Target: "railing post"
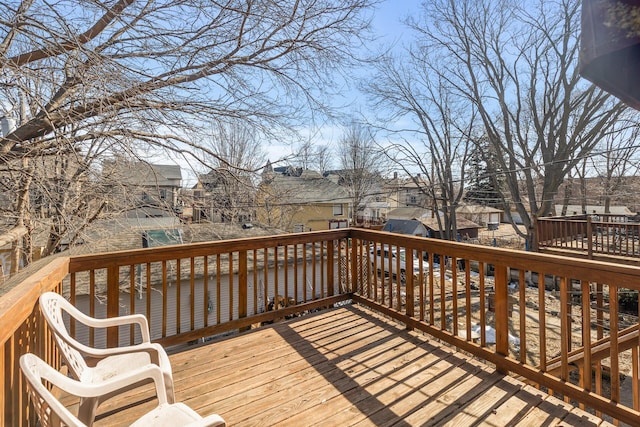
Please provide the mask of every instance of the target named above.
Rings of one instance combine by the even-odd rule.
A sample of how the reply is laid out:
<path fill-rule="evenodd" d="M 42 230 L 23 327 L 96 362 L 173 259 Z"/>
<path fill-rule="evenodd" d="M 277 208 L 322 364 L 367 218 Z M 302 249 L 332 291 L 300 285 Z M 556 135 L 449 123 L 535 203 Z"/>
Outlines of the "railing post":
<path fill-rule="evenodd" d="M 107 303 L 106 312 L 107 318 L 116 317 L 120 315 L 119 310 L 119 266 L 109 266 L 107 269 Z M 119 332 L 118 327 L 109 327 L 107 330 L 107 348 L 117 347 L 119 344 Z"/>
<path fill-rule="evenodd" d="M 508 289 L 507 267 L 503 265 L 495 265 L 494 273 L 495 285 L 495 318 L 496 340 L 496 352 L 501 355 L 508 356 L 509 352 L 509 344 L 508 340 L 509 332 L 508 307 Z M 497 364 L 497 370 L 506 375 L 508 372 L 504 367 Z"/>

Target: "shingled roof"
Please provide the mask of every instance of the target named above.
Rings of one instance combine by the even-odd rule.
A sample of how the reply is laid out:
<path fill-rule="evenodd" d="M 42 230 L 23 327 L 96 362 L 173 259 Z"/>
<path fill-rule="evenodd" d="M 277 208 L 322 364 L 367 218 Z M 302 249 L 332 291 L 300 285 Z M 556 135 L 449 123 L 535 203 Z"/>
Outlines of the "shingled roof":
<path fill-rule="evenodd" d="M 343 203 L 349 203 L 351 200 L 347 191 L 327 178 L 322 177 L 319 173 L 306 170 L 299 176 L 292 176 L 277 174 L 273 177 L 271 184 L 279 192 L 287 195 L 288 200 L 293 203 L 306 204 L 313 204 L 324 203 L 328 204 Z"/>

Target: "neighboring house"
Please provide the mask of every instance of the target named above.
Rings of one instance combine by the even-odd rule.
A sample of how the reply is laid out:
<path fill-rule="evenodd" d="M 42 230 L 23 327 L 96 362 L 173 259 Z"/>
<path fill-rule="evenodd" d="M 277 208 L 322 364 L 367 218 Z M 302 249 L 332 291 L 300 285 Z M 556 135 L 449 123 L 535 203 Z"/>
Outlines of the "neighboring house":
<path fill-rule="evenodd" d="M 415 177 L 402 179 L 398 177 L 395 173 L 394 177 L 385 183 L 385 191 L 390 207 L 427 207 L 433 205 L 430 197 L 425 193 L 425 189 L 430 188 L 431 184 L 419 174 Z"/>
<path fill-rule="evenodd" d="M 104 163 L 102 174 L 104 178 L 116 183 L 113 189 L 114 205 L 111 209 L 124 210 L 127 217 L 152 217 L 173 216 L 182 211 L 178 198 L 182 182 L 181 168 L 176 165 L 156 165 L 143 162 L 110 161 Z"/>
<path fill-rule="evenodd" d="M 425 237 L 427 234 L 427 229 L 421 221 L 413 219 L 409 220 L 403 219 L 388 219 L 381 230 L 386 231 L 394 233 L 415 236 L 420 236 Z"/>
<path fill-rule="evenodd" d="M 576 215 L 580 215 L 585 213 L 590 214 L 596 214 L 600 215 L 605 214 L 605 207 L 597 205 L 586 205 L 584 208 L 580 205 L 567 205 L 566 210 L 566 216 Z M 633 212 L 625 206 L 610 206 L 608 214 L 630 216 L 636 214 Z M 561 216 L 563 209 L 563 205 L 555 205 L 556 216 Z M 583 212 L 583 208 L 585 211 L 587 212 Z"/>
<path fill-rule="evenodd" d="M 272 168 L 269 163 L 263 172 L 263 179 L 259 187 L 256 198 L 257 211 L 256 215 L 259 222 L 265 225 L 276 227 L 289 232 L 314 231 L 348 226 L 350 215 L 350 199 L 345 189 L 316 172 L 297 168 Z"/>
<path fill-rule="evenodd" d="M 255 189 L 249 176 L 233 173 L 223 168 L 218 168 L 198 176 L 198 181 L 192 189 L 183 192 L 183 200 L 185 207 L 183 218 L 197 223 L 206 221 L 220 223 L 248 223 L 254 220 L 255 214 Z"/>
<path fill-rule="evenodd" d="M 378 196 L 366 196 L 364 203 L 364 207 L 357 212 L 357 219 L 358 223 L 375 225 L 384 223 L 388 217 L 389 205 L 387 201 L 384 201 L 382 197 Z"/>
<path fill-rule="evenodd" d="M 350 193 L 349 182 L 359 185 L 360 189 L 365 192 L 358 202 L 356 217 L 356 225 L 364 226 L 375 225 L 382 225 L 386 219 L 390 204 L 388 196 L 385 186 L 386 180 L 378 175 L 369 175 L 347 170 L 331 170 L 323 173 L 324 177 L 343 187 Z M 351 203 L 354 204 L 355 200 L 352 198 Z"/>
<path fill-rule="evenodd" d="M 503 211 L 499 209 L 486 206 L 476 205 L 464 205 L 456 208 L 456 214 L 460 217 L 468 220 L 483 226 L 487 226 L 489 224 L 498 224 L 502 222 Z"/>

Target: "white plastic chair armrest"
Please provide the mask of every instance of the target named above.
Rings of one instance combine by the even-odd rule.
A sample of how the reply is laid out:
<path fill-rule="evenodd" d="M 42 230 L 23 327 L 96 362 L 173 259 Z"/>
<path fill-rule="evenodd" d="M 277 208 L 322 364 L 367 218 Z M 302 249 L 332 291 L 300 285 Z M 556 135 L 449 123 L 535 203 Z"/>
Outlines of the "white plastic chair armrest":
<path fill-rule="evenodd" d="M 226 423 L 222 417 L 217 414 L 211 414 L 201 420 L 187 424 L 187 425 L 183 427 L 205 427 L 222 426 L 226 426 Z"/>
<path fill-rule="evenodd" d="M 87 315 L 81 311 L 67 300 L 57 294 L 52 298 L 56 300 L 61 310 L 66 311 L 71 317 L 87 326 L 94 328 L 103 328 L 113 326 L 118 326 L 130 324 L 135 324 L 139 325 L 143 342 L 150 342 L 150 336 L 147 318 L 141 314 L 133 314 L 114 317 L 104 319 L 96 318 Z M 40 298 L 45 298 L 50 294 L 55 294 L 52 292 L 46 292 Z"/>
<path fill-rule="evenodd" d="M 102 318 L 94 318 L 86 315 L 78 310 L 73 316 L 76 320 L 92 328 L 105 328 L 125 325 L 136 324 L 139 326 L 142 340 L 142 342 L 150 342 L 150 335 L 148 323 L 146 317 L 141 314 L 133 314 L 101 319 Z"/>
<path fill-rule="evenodd" d="M 77 341 L 73 340 L 68 342 L 68 344 L 85 356 L 101 359 L 115 355 L 128 354 L 138 352 L 144 352 L 149 353 L 151 360 L 159 362 L 165 352 L 163 347 L 156 343 L 142 343 L 129 346 L 113 347 L 102 349 L 87 346 Z"/>

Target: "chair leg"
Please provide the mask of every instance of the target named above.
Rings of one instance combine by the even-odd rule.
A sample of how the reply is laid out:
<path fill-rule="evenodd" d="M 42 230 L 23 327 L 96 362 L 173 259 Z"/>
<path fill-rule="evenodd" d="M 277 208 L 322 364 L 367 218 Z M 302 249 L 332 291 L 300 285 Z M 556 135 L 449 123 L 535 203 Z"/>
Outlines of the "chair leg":
<path fill-rule="evenodd" d="M 99 398 L 84 398 L 80 400 L 78 415 L 78 419 L 89 427 L 93 425 L 97 409 L 99 402 Z"/>
<path fill-rule="evenodd" d="M 174 387 L 173 378 L 171 373 L 166 373 L 164 374 L 164 378 L 166 393 L 167 401 L 171 404 L 176 403 Z"/>

